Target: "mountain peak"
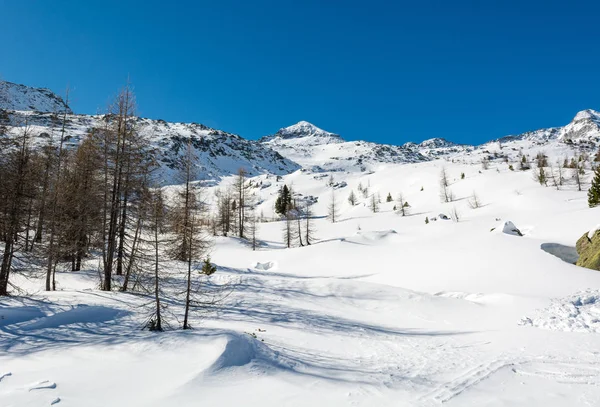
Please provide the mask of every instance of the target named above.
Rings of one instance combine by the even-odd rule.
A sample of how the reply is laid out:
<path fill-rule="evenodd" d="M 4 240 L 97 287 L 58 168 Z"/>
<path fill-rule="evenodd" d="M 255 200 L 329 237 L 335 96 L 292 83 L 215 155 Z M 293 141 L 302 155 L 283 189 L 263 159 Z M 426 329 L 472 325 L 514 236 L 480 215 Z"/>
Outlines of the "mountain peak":
<path fill-rule="evenodd" d="M 565 141 L 569 140 L 572 141 L 596 141 L 600 140 L 600 112 L 591 109 L 587 109 L 577 113 L 573 120 L 567 125 L 561 129 L 559 139 Z"/>
<path fill-rule="evenodd" d="M 345 141 L 338 134 L 332 133 L 324 130 L 307 121 L 299 121 L 298 123 L 281 129 L 278 132 L 271 136 L 265 136 L 259 141 L 264 142 L 268 142 L 276 140 L 285 140 L 302 139 L 312 145 L 320 144 L 339 143 Z"/>
<path fill-rule="evenodd" d="M 435 148 L 454 147 L 459 145 L 457 144 L 449 141 L 443 138 L 430 138 L 432 139 L 425 140 L 418 145 L 419 147 L 424 148 Z"/>
<path fill-rule="evenodd" d="M 61 112 L 65 110 L 70 113 L 72 112 L 63 99 L 48 89 L 44 88 L 36 88 L 10 82 L 0 80 L 0 109 L 8 110 L 29 111 L 35 111 L 48 113 Z"/>
<path fill-rule="evenodd" d="M 587 109 L 577 113 L 573 120 L 573 122 L 575 122 L 585 120 L 590 120 L 595 121 L 600 123 L 600 112 L 596 111 L 592 109 Z"/>
<path fill-rule="evenodd" d="M 325 137 L 335 137 L 340 138 L 340 136 L 338 135 L 324 130 L 307 121 L 299 121 L 299 122 L 291 126 L 286 127 L 279 130 L 276 134 L 284 138 L 293 138 L 310 136 Z"/>

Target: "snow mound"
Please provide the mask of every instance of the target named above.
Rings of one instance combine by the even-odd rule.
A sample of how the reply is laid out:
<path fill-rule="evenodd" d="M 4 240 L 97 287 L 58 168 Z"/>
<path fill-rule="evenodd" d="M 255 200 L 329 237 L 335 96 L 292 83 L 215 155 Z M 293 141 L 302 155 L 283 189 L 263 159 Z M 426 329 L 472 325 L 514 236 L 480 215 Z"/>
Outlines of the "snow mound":
<path fill-rule="evenodd" d="M 548 307 L 542 310 L 537 311 L 535 315 L 531 317 L 525 317 L 520 321 L 520 325 L 532 326 L 544 329 L 560 331 L 600 333 L 600 290 L 588 290 L 562 298 L 554 299 Z"/>
<path fill-rule="evenodd" d="M 258 262 L 255 264 L 254 269 L 267 271 L 265 270 L 270 270 L 276 267 L 276 263 L 271 261 L 267 262 L 263 262 L 265 263 Z"/>
<path fill-rule="evenodd" d="M 515 226 L 513 222 L 509 221 L 503 221 L 498 224 L 498 225 L 491 229 L 491 231 L 497 233 L 501 233 L 518 236 L 523 236 L 522 232 Z"/>
<path fill-rule="evenodd" d="M 262 342 L 247 334 L 227 334 L 226 341 L 223 351 L 212 364 L 204 371 L 204 375 L 211 376 L 227 372 L 231 372 L 237 368 L 245 368 L 257 374 L 264 373 L 273 369 L 283 369 L 287 370 L 293 368 L 293 364 L 288 362 L 283 361 L 278 352 L 274 351 Z"/>

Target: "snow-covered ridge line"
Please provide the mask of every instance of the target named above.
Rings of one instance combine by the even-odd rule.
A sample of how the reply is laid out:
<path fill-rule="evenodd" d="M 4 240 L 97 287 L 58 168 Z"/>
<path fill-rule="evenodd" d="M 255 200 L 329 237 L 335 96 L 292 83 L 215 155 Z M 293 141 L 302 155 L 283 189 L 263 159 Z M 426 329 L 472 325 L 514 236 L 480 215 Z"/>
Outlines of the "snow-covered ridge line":
<path fill-rule="evenodd" d="M 145 137 L 156 152 L 161 169 L 160 178 L 164 184 L 174 183 L 174 178 L 189 139 L 198 163 L 196 170 L 198 179 L 217 180 L 225 176 L 235 174 L 240 168 L 244 168 L 250 176 L 265 174 L 283 175 L 298 170 L 300 166 L 270 149 L 257 142 L 245 139 L 239 136 L 196 123 L 172 123 L 161 120 L 155 120 L 144 118 L 136 118 L 135 123 L 137 131 Z M 34 139 L 34 145 L 41 146 L 47 144 L 51 137 L 58 137 L 58 126 L 52 122 L 54 113 L 8 110 L 10 120 L 9 133 L 18 134 L 26 124 Z M 93 128 L 102 128 L 105 115 L 88 115 L 66 114 L 66 147 L 76 147 Z"/>
<path fill-rule="evenodd" d="M 140 131 L 145 133 L 159 151 L 160 160 L 165 173 L 165 182 L 170 182 L 170 172 L 176 169 L 184 140 L 191 138 L 200 160 L 199 177 L 203 179 L 217 179 L 234 173 L 243 166 L 251 175 L 266 173 L 282 175 L 301 169 L 317 172 L 327 171 L 342 172 L 352 171 L 367 172 L 374 171 L 382 165 L 394 163 L 414 163 L 471 152 L 478 149 L 488 149 L 490 143 L 532 142 L 538 145 L 571 144 L 593 149 L 600 143 L 600 112 L 589 109 L 578 113 L 570 123 L 563 127 L 541 129 L 504 137 L 478 146 L 459 144 L 437 137 L 417 143 L 409 142 L 402 145 L 382 144 L 365 141 L 346 141 L 338 134 L 324 130 L 306 121 L 301 121 L 255 141 L 196 123 L 172 123 L 161 120 L 138 118 L 137 123 Z M 71 146 L 79 143 L 82 137 L 102 119 L 103 115 L 74 115 L 62 99 L 46 89 L 37 89 L 0 81 L 0 109 L 6 110 L 13 118 L 12 126 L 16 128 L 26 115 L 28 123 L 38 135 L 51 134 L 50 112 L 68 111 L 68 142 Z"/>
<path fill-rule="evenodd" d="M 0 109 L 7 110 L 28 110 L 42 112 L 63 112 L 66 108 L 69 113 L 73 113 L 70 108 L 61 97 L 57 95 L 50 90 L 45 88 L 34 88 L 28 86 L 0 80 Z"/>

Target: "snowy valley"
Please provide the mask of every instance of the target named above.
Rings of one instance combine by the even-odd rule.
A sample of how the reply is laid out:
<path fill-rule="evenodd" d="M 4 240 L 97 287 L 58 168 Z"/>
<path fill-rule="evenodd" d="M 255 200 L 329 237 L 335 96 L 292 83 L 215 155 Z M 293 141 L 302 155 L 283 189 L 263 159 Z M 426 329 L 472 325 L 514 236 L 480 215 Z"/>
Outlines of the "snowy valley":
<path fill-rule="evenodd" d="M 587 192 L 593 179 L 600 139 L 600 113 L 586 109 L 562 128 L 543 129 L 471 146 L 435 139 L 398 146 L 346 139 L 302 121 L 256 141 L 197 124 L 174 123 L 134 117 L 127 122 L 156 155 L 155 185 L 135 173 L 143 186 L 117 207 L 115 223 L 122 210 L 131 208 L 123 231 L 125 267 L 135 259 L 129 289 L 122 291 L 125 275 L 111 275 L 112 290 L 103 290 L 103 254 L 91 235 L 103 235 L 106 225 L 85 235 L 86 249 L 77 272 L 67 252 L 56 252 L 55 290 L 44 291 L 47 273 L 44 251 L 51 246 L 45 233 L 33 248 L 36 220 L 23 217 L 17 231 L 8 295 L 0 297 L 0 406 L 240 406 L 560 406 L 600 404 L 600 271 L 575 266 L 577 240 L 600 222 L 600 207 L 589 208 Z M 73 114 L 59 97 L 47 92 L 5 83 L 4 99 L 0 97 L 6 136 L 22 141 L 26 132 L 32 151 L 45 151 L 63 135 L 65 150 L 75 152 L 89 134 L 109 128 L 112 117 Z M 193 184 L 200 217 L 195 225 L 172 229 L 151 226 L 159 204 L 169 207 Z M 159 241 L 181 242 L 177 235 L 188 228 L 202 234 L 202 257 L 189 262 L 169 257 L 169 249 L 158 249 Z M 90 190 L 85 199 L 65 198 L 64 208 L 84 206 L 95 215 L 107 198 L 98 190 Z M 190 269 L 195 299 L 187 330 L 182 330 L 186 285 Z M 71 180 L 71 169 L 90 160 L 66 153 L 64 178 Z M 141 199 L 147 188 L 163 193 L 150 207 Z M 279 213 L 283 186 L 290 190 L 290 210 Z M 163 332 L 154 332 L 158 296 L 164 320 Z M 72 230 L 59 231 L 55 243 L 68 242 Z M 37 198 L 25 196 L 23 207 L 37 208 Z M 99 181 L 117 167 L 108 164 Z M 138 163 L 134 150 L 127 165 Z M 248 229 L 239 226 L 243 215 Z M 186 184 L 185 173 L 195 176 Z M 208 273 L 206 263 L 217 268 Z"/>

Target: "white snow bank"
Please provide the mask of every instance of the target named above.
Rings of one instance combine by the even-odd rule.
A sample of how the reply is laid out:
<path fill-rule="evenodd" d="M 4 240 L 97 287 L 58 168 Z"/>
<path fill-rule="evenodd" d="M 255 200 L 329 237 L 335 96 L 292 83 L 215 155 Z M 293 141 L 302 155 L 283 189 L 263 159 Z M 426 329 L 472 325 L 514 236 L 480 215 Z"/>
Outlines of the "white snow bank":
<path fill-rule="evenodd" d="M 495 226 L 495 227 L 491 229 L 491 231 L 497 233 L 501 233 L 518 236 L 523 236 L 523 235 L 520 230 L 516 227 L 512 221 L 503 221 L 499 223 Z"/>
<path fill-rule="evenodd" d="M 204 376 L 211 376 L 238 368 L 247 368 L 255 373 L 264 373 L 274 368 L 285 369 L 291 369 L 294 364 L 287 362 L 283 362 L 278 352 L 274 351 L 262 342 L 247 334 L 229 334 L 226 338 L 226 342 L 223 351 L 212 364 L 204 372 Z"/>
<path fill-rule="evenodd" d="M 531 317 L 525 317 L 520 321 L 520 325 L 527 325 L 545 329 L 562 331 L 577 332 L 587 332 L 600 333 L 600 290 L 588 290 L 566 297 L 552 300 L 551 304 L 547 308 L 538 311 Z"/>

